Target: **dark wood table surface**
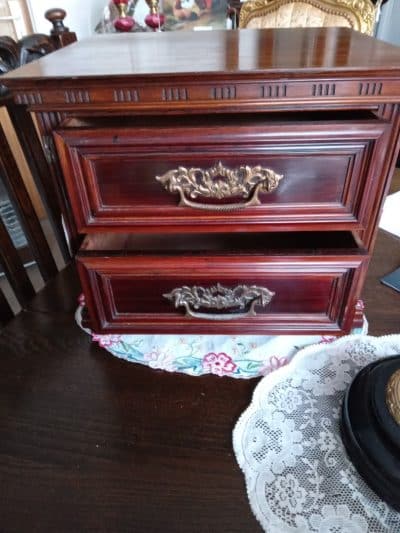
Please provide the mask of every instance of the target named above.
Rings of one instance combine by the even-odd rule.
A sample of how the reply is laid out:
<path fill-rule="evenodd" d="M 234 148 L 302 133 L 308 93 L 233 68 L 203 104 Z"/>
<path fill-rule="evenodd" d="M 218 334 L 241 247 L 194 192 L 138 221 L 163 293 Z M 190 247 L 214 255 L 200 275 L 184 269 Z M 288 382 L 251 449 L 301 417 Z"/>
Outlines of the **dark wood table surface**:
<path fill-rule="evenodd" d="M 366 307 L 366 315 L 369 322 L 369 333 L 372 335 L 385 335 L 395 333 L 400 333 L 400 293 L 381 284 L 379 280 L 383 276 L 400 267 L 400 239 L 384 231 L 379 230 L 377 239 L 362 296 Z M 400 168 L 397 168 L 391 185 L 390 194 L 400 190 Z"/>
<path fill-rule="evenodd" d="M 89 336 L 77 328 L 73 318 L 79 288 L 74 268 L 68 267 L 32 302 L 29 310 L 22 313 L 0 333 L 1 370 L 0 375 L 0 529 L 1 533 L 22 532 L 58 533 L 103 532 L 181 532 L 200 533 L 215 532 L 244 533 L 261 531 L 248 506 L 244 480 L 233 455 L 231 433 L 236 421 L 249 402 L 257 380 L 238 380 L 210 376 L 198 378 L 158 371 L 117 359 L 91 342 Z M 400 265 L 400 240 L 381 231 L 364 293 L 371 334 L 400 333 L 400 294 L 380 284 L 378 278 Z M 393 189 L 400 189 L 399 174 Z"/>

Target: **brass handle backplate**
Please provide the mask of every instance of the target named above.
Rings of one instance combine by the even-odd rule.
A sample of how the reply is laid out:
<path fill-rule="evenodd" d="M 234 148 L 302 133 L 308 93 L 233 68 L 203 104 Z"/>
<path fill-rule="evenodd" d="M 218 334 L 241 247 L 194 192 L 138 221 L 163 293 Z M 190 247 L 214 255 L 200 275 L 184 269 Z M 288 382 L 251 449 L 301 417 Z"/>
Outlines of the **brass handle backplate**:
<path fill-rule="evenodd" d="M 386 403 L 390 413 L 398 425 L 400 425 L 400 369 L 394 372 L 389 379 L 386 390 Z"/>
<path fill-rule="evenodd" d="M 217 285 L 209 287 L 193 286 L 194 287 L 185 286 L 174 289 L 169 293 L 162 296 L 173 302 L 176 308 L 181 307 L 185 308 L 187 316 L 208 320 L 230 320 L 249 317 L 256 316 L 255 308 L 257 305 L 261 307 L 266 307 L 270 302 L 275 293 L 264 287 L 241 285 L 231 288 L 225 287 L 218 283 Z M 210 309 L 210 312 L 197 311 L 200 309 Z M 219 311 L 228 311 L 226 314 Z"/>
<path fill-rule="evenodd" d="M 283 176 L 276 173 L 272 170 L 258 166 L 253 167 L 247 166 L 241 166 L 235 169 L 229 169 L 220 162 L 213 167 L 208 169 L 179 167 L 169 171 L 161 176 L 156 176 L 156 180 L 160 182 L 166 190 L 172 193 L 180 193 L 180 206 L 206 210 L 225 211 L 260 205 L 259 193 L 268 193 L 276 189 Z M 231 198 L 243 198 L 243 201 L 228 203 L 206 203 L 195 200 L 209 198 L 215 200 L 225 200 Z"/>

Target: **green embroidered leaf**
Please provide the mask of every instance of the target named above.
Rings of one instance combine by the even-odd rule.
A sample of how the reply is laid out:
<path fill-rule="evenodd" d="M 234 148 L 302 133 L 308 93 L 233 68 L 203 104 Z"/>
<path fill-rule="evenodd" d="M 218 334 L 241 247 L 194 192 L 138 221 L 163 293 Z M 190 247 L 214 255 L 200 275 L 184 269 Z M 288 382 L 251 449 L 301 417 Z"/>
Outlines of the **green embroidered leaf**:
<path fill-rule="evenodd" d="M 133 346 L 120 341 L 119 344 L 124 351 L 125 355 L 129 357 L 129 359 L 134 359 L 139 361 L 143 361 L 144 354 L 138 350 L 133 347 Z"/>
<path fill-rule="evenodd" d="M 202 360 L 191 357 L 187 357 L 183 356 L 184 357 L 179 357 L 175 359 L 175 364 L 180 367 L 183 368 L 192 368 L 194 369 L 200 365 L 201 367 L 201 361 Z"/>

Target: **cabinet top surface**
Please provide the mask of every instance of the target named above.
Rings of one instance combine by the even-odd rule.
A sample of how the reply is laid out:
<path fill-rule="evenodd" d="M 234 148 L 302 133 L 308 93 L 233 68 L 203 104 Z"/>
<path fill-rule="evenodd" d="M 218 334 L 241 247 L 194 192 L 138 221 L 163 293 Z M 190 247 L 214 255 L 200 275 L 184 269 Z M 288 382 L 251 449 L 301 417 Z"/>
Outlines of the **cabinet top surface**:
<path fill-rule="evenodd" d="M 17 86 L 19 81 L 62 78 L 100 78 L 136 76 L 200 76 L 210 74 L 273 74 L 298 75 L 312 72 L 343 74 L 356 71 L 393 71 L 395 78 L 400 72 L 400 48 L 345 28 L 300 28 L 296 29 L 254 30 L 195 32 L 174 32 L 100 35 L 78 42 L 5 75 L 10 86 Z"/>

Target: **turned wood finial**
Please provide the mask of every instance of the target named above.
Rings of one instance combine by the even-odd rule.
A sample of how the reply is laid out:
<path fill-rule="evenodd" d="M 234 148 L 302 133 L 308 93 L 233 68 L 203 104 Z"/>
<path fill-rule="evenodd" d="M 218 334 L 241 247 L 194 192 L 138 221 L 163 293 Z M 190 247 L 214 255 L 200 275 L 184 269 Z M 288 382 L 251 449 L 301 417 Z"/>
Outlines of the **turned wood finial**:
<path fill-rule="evenodd" d="M 53 42 L 56 48 L 61 48 L 77 40 L 76 34 L 70 31 L 64 24 L 64 20 L 67 14 L 66 11 L 60 8 L 53 8 L 45 11 L 45 17 L 53 26 L 53 27 L 50 33 Z"/>
<path fill-rule="evenodd" d="M 45 11 L 45 18 L 54 25 L 51 31 L 51 35 L 57 35 L 61 33 L 67 32 L 70 30 L 64 26 L 64 20 L 66 16 L 66 11 L 60 8 L 53 8 Z"/>

